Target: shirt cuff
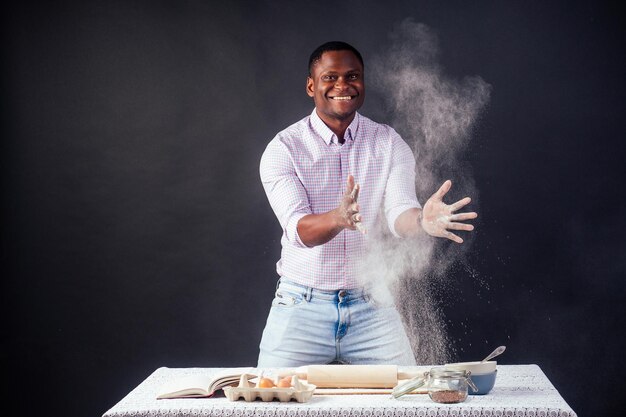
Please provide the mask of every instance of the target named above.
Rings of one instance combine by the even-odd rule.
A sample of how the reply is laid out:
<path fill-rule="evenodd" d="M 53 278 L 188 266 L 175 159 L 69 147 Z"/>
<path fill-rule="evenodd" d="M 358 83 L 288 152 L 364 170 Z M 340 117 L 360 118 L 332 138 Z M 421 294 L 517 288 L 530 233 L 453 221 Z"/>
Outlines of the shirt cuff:
<path fill-rule="evenodd" d="M 297 230 L 297 226 L 300 219 L 309 213 L 294 213 L 289 220 L 285 228 L 285 234 L 289 242 L 295 246 L 301 248 L 308 248 L 301 240 Z"/>
<path fill-rule="evenodd" d="M 401 214 L 410 209 L 417 208 L 421 208 L 421 205 L 417 204 L 418 205 L 404 205 L 396 207 L 390 210 L 387 214 L 388 226 L 390 230 L 394 236 L 400 238 L 400 236 L 395 229 L 395 223 L 397 219 Z"/>

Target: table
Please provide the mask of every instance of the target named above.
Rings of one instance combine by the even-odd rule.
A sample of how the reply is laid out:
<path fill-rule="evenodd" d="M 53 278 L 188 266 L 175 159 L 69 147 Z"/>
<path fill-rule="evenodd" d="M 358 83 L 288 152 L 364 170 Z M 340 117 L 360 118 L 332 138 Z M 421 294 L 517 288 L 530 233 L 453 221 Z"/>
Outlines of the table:
<path fill-rule="evenodd" d="M 414 394 L 395 399 L 388 395 L 314 395 L 310 401 L 305 403 L 290 402 L 230 401 L 224 397 L 156 400 L 157 394 L 164 383 L 171 379 L 194 374 L 215 374 L 222 368 L 159 368 L 118 403 L 105 413 L 103 417 L 119 417 L 142 416 L 148 417 L 167 416 L 264 417 L 376 417 L 491 416 L 515 417 L 520 416 L 543 417 L 577 417 L 573 411 L 537 365 L 498 365 L 498 374 L 495 386 L 488 395 L 480 396 L 470 395 L 465 402 L 457 404 L 439 404 L 434 402 L 425 394 Z"/>

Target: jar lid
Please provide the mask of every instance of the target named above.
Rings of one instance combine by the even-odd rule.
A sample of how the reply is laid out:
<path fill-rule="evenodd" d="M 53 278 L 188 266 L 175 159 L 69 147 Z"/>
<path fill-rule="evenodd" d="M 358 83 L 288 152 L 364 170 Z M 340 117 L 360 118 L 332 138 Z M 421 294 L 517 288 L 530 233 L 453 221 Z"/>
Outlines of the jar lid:
<path fill-rule="evenodd" d="M 393 389 L 392 394 L 393 398 L 398 398 L 411 392 L 419 388 L 425 384 L 428 373 L 427 371 L 423 376 L 418 376 L 413 378 L 402 384 L 397 386 Z"/>
<path fill-rule="evenodd" d="M 443 367 L 435 367 L 430 369 L 429 376 L 436 378 L 468 378 L 472 373 L 466 370 L 461 370 L 451 369 Z"/>

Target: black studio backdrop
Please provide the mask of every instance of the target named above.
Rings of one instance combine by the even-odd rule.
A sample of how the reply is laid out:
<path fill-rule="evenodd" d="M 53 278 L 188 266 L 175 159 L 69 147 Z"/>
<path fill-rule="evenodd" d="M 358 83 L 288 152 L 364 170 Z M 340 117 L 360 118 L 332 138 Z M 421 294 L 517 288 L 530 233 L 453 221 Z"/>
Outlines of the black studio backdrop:
<path fill-rule="evenodd" d="M 158 367 L 207 367 L 255 365 L 261 333 L 274 289 L 281 231 L 260 186 L 257 161 L 273 134 L 310 113 L 312 106 L 304 91 L 308 53 L 324 41 L 342 38 L 358 47 L 367 61 L 388 44 L 388 34 L 407 17 L 427 25 L 439 36 L 442 66 L 451 78 L 478 75 L 492 86 L 491 101 L 476 127 L 464 160 L 472 168 L 478 192 L 474 205 L 481 214 L 465 267 L 453 270 L 446 293 L 437 295 L 458 360 L 478 360 L 498 345 L 508 345 L 500 364 L 538 363 L 579 416 L 617 415 L 623 407 L 625 268 L 623 173 L 624 169 L 624 19 L 610 3 L 366 1 L 322 2 L 263 1 L 218 3 L 206 1 L 156 2 L 21 2 L 4 11 L 2 21 L 2 308 L 5 325 L 2 340 L 3 396 L 27 415 L 100 416 Z M 361 112 L 387 124 L 378 96 L 371 94 Z"/>

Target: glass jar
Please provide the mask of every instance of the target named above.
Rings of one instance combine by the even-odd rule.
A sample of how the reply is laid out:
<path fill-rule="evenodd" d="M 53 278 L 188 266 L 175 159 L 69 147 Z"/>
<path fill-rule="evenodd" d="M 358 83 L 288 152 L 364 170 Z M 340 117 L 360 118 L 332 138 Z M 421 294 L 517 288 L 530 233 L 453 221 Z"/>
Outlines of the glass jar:
<path fill-rule="evenodd" d="M 428 391 L 429 397 L 434 401 L 438 403 L 457 403 L 465 401 L 468 395 L 468 385 L 475 391 L 479 390 L 472 381 L 470 377 L 470 371 L 462 370 L 451 370 L 444 367 L 434 367 L 429 372 L 425 372 L 423 376 L 419 376 L 410 380 L 405 383 L 394 388 L 392 394 L 394 398 L 398 398 L 403 395 L 410 393 L 425 385 Z"/>
<path fill-rule="evenodd" d="M 468 393 L 468 384 L 475 391 L 479 390 L 472 381 L 470 377 L 470 371 L 464 370 L 451 370 L 444 368 L 432 368 L 429 374 L 429 381 L 428 392 L 431 399 L 436 402 L 441 403 L 458 403 L 466 400 Z"/>

